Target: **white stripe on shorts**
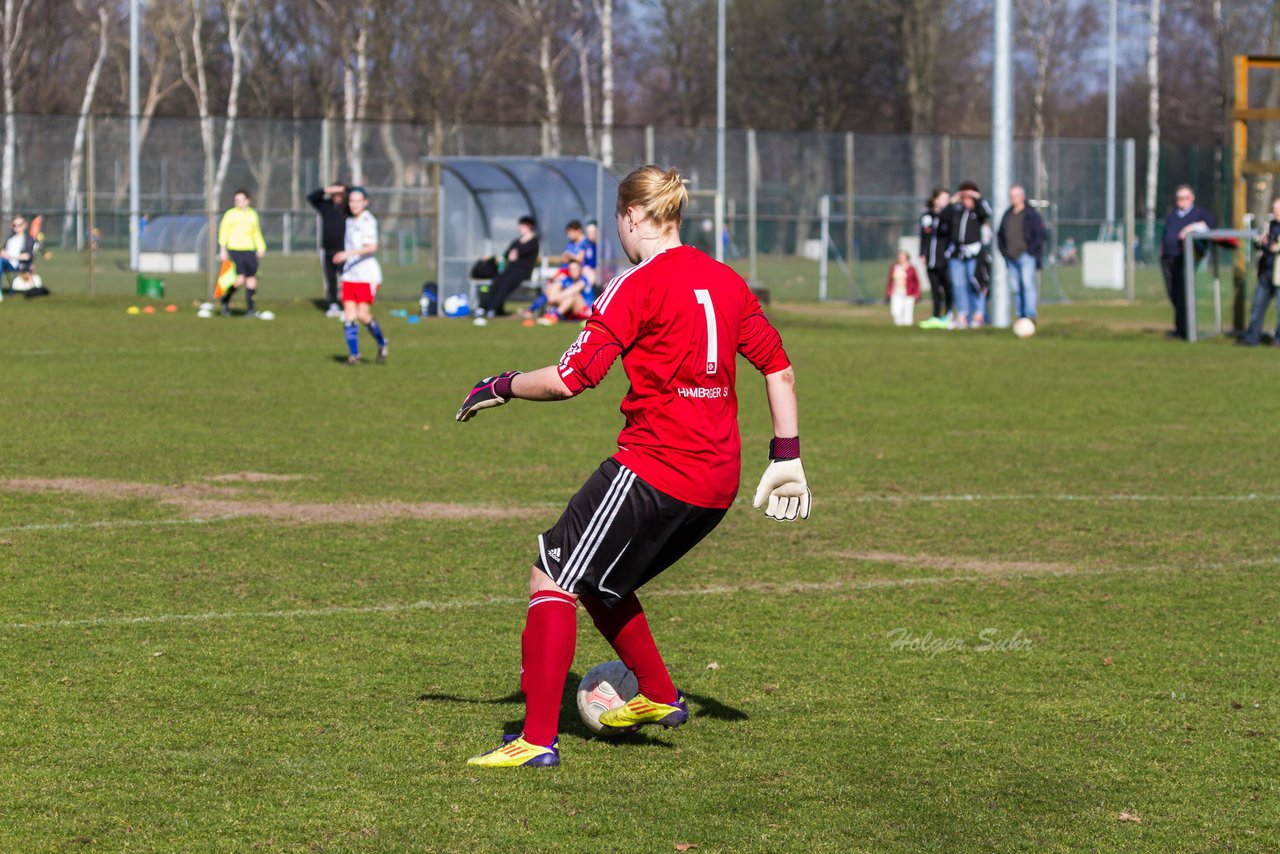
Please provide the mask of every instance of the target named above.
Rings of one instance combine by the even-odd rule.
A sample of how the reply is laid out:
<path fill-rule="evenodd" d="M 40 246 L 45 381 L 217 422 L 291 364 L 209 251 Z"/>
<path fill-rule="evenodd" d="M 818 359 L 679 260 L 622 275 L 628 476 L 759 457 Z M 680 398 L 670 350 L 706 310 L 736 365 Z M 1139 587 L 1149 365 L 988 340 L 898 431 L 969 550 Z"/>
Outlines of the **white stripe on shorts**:
<path fill-rule="evenodd" d="M 602 525 L 606 528 L 612 521 L 621 498 L 626 493 L 628 469 L 621 468 L 617 476 L 605 494 L 582 534 L 572 553 L 567 556 L 562 568 L 561 578 L 558 582 L 562 589 L 572 591 L 570 585 L 575 584 L 581 575 L 579 568 L 582 562 L 580 558 L 586 553 L 591 543 L 600 532 Z"/>
<path fill-rule="evenodd" d="M 616 491 L 620 488 L 622 479 L 619 475 L 610 485 L 588 523 L 578 544 L 579 548 L 585 543 L 586 539 L 603 516 L 606 508 Z M 565 585 L 570 573 L 570 569 L 576 552 L 565 555 L 561 564 L 560 573 L 554 578 L 560 589 L 569 590 Z"/>
<path fill-rule="evenodd" d="M 608 533 L 611 526 L 624 503 L 630 488 L 635 478 L 635 474 L 626 469 L 628 477 L 625 486 L 616 500 L 610 516 L 602 528 L 598 530 L 590 546 L 590 551 L 578 564 L 577 575 L 571 581 L 576 585 L 581 579 L 599 547 Z"/>

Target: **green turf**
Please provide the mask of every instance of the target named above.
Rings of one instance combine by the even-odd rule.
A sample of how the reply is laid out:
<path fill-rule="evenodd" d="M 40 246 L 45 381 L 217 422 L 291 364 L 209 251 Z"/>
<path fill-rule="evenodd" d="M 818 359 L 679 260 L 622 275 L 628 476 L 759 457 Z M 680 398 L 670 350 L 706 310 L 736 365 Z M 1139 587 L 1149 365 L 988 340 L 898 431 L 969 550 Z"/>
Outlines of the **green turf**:
<path fill-rule="evenodd" d="M 559 770 L 479 772 L 462 764 L 518 721 L 518 646 L 534 539 L 613 444 L 624 377 L 566 404 L 515 404 L 459 426 L 451 418 L 464 389 L 487 372 L 554 361 L 574 331 L 436 320 L 414 327 L 380 309 L 393 345 L 390 365 L 345 368 L 340 327 L 301 300 L 267 299 L 277 321 L 198 320 L 184 300 L 177 315 L 126 316 L 127 297 L 57 297 L 0 303 L 0 400 L 7 450 L 0 460 L 0 668 L 0 850 L 551 850 L 702 851 L 1273 850 L 1280 846 L 1280 726 L 1276 447 L 1280 350 L 1166 343 L 1163 305 L 1047 305 L 1038 337 L 1020 342 L 1006 332 L 924 332 L 890 328 L 887 309 L 784 304 L 773 311 L 796 365 L 814 517 L 798 526 L 772 524 L 740 500 L 711 539 L 649 588 L 646 608 L 676 680 L 692 699 L 693 721 L 679 731 L 612 743 L 591 738 L 567 708 Z M 119 484 L 237 488 L 227 502 L 310 505 L 432 501 L 512 511 L 494 518 L 333 524 L 255 517 L 214 519 Z M 758 379 L 743 373 L 744 492 L 754 488 L 770 429 Z M 571 681 L 611 652 L 584 624 Z M 16 479 L 80 478 L 80 492 L 15 492 Z M 208 481 L 238 471 L 301 476 L 262 484 Z"/>

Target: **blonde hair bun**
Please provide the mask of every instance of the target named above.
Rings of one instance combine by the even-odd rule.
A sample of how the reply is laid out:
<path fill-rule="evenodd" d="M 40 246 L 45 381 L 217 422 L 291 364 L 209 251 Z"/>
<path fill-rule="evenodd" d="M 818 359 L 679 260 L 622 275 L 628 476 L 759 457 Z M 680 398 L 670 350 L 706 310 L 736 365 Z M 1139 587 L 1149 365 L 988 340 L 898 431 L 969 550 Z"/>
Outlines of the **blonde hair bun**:
<path fill-rule="evenodd" d="M 620 216 L 630 207 L 640 207 L 656 225 L 680 224 L 682 207 L 688 202 L 688 192 L 678 170 L 674 168 L 665 170 L 655 165 L 645 165 L 631 172 L 619 183 L 617 212 Z"/>

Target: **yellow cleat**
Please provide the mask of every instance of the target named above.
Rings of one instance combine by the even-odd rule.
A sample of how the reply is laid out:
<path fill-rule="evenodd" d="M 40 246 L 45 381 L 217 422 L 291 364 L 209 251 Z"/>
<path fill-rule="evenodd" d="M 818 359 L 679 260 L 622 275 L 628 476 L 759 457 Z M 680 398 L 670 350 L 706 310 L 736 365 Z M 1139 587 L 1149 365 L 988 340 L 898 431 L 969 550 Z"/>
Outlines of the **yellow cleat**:
<path fill-rule="evenodd" d="M 633 731 L 643 725 L 656 724 L 668 728 L 677 727 L 686 722 L 689 716 L 687 704 L 682 694 L 678 694 L 674 704 L 667 704 L 651 701 L 642 694 L 638 694 L 623 705 L 600 714 L 599 721 L 603 726 L 611 729 Z"/>
<path fill-rule="evenodd" d="M 559 765 L 558 739 L 551 747 L 544 747 L 527 742 L 522 736 L 508 735 L 503 738 L 502 746 L 468 759 L 467 764 L 485 767 L 553 767 Z"/>

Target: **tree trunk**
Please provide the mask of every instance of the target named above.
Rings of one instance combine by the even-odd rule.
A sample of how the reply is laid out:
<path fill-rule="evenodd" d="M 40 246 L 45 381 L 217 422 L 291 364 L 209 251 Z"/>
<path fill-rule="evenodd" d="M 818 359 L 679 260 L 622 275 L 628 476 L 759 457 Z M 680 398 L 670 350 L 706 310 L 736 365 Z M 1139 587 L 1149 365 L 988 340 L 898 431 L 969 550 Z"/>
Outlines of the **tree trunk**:
<path fill-rule="evenodd" d="M 402 190 L 405 185 L 406 167 L 406 161 L 395 140 L 393 127 L 389 108 L 385 111 L 383 120 L 379 125 L 380 141 L 392 166 L 393 178 L 393 190 L 390 200 L 388 212 L 392 218 L 397 217 L 403 210 L 403 195 Z"/>
<path fill-rule="evenodd" d="M 539 35 L 539 66 L 542 76 L 545 107 L 545 122 L 546 132 L 543 156 L 559 157 L 561 153 L 560 106 L 560 97 L 551 50 L 551 33 L 543 26 Z"/>
<path fill-rule="evenodd" d="M 243 41 L 248 30 L 250 7 L 245 6 L 244 0 L 232 0 L 227 7 L 228 27 L 228 45 L 232 60 L 232 72 L 220 152 L 212 188 L 215 199 L 219 196 L 229 167 L 238 112 L 239 91 L 243 70 Z M 239 20 L 242 9 L 246 14 L 246 21 Z"/>
<path fill-rule="evenodd" d="M 87 80 L 74 136 L 64 208 L 63 239 L 64 246 L 69 245 L 74 241 L 76 228 L 74 211 L 77 205 L 80 186 L 80 172 L 83 164 L 86 127 L 109 46 L 109 16 L 107 7 L 98 7 L 98 51 Z"/>
<path fill-rule="evenodd" d="M 14 212 L 14 178 L 16 154 L 16 123 L 15 114 L 16 78 L 19 70 L 15 64 L 21 49 L 24 24 L 31 0 L 4 0 L 3 15 L 3 30 L 0 46 L 4 53 L 0 60 L 0 76 L 2 80 L 4 107 L 4 127 L 5 137 L 2 157 L 0 161 L 0 211 L 6 218 Z"/>
<path fill-rule="evenodd" d="M 367 116 L 367 104 L 369 84 L 368 57 L 368 47 L 370 8 L 367 2 L 360 5 L 353 66 L 349 60 L 345 65 L 343 77 L 344 109 L 344 125 L 348 163 L 353 184 L 363 184 L 365 180 L 363 170 L 363 124 Z"/>
<path fill-rule="evenodd" d="M 573 4 L 576 23 L 572 41 L 578 58 L 578 67 L 582 93 L 582 107 L 584 134 L 587 153 L 592 157 L 598 157 L 596 143 L 594 121 L 594 101 L 592 89 L 592 75 L 590 61 L 590 53 L 586 36 L 588 22 L 585 6 L 581 0 L 574 0 Z"/>
<path fill-rule="evenodd" d="M 596 8 L 601 30 L 601 138 L 600 157 L 606 167 L 612 167 L 614 156 L 613 134 L 614 112 L 613 20 L 613 0 L 602 0 Z"/>
<path fill-rule="evenodd" d="M 1147 52 L 1147 79 L 1149 87 L 1148 106 L 1149 131 L 1145 194 L 1145 219 L 1144 240 L 1145 254 L 1148 259 L 1154 260 L 1156 219 L 1160 156 L 1160 110 L 1159 55 L 1161 7 L 1162 0 L 1150 0 L 1149 29 Z"/>
<path fill-rule="evenodd" d="M 911 145 L 914 195 L 922 199 L 928 195 L 933 178 L 933 145 L 928 136 L 934 129 L 935 95 L 935 58 L 944 4 L 933 0 L 908 0 L 902 22 L 902 52 L 904 63 L 909 132 L 912 136 Z"/>

